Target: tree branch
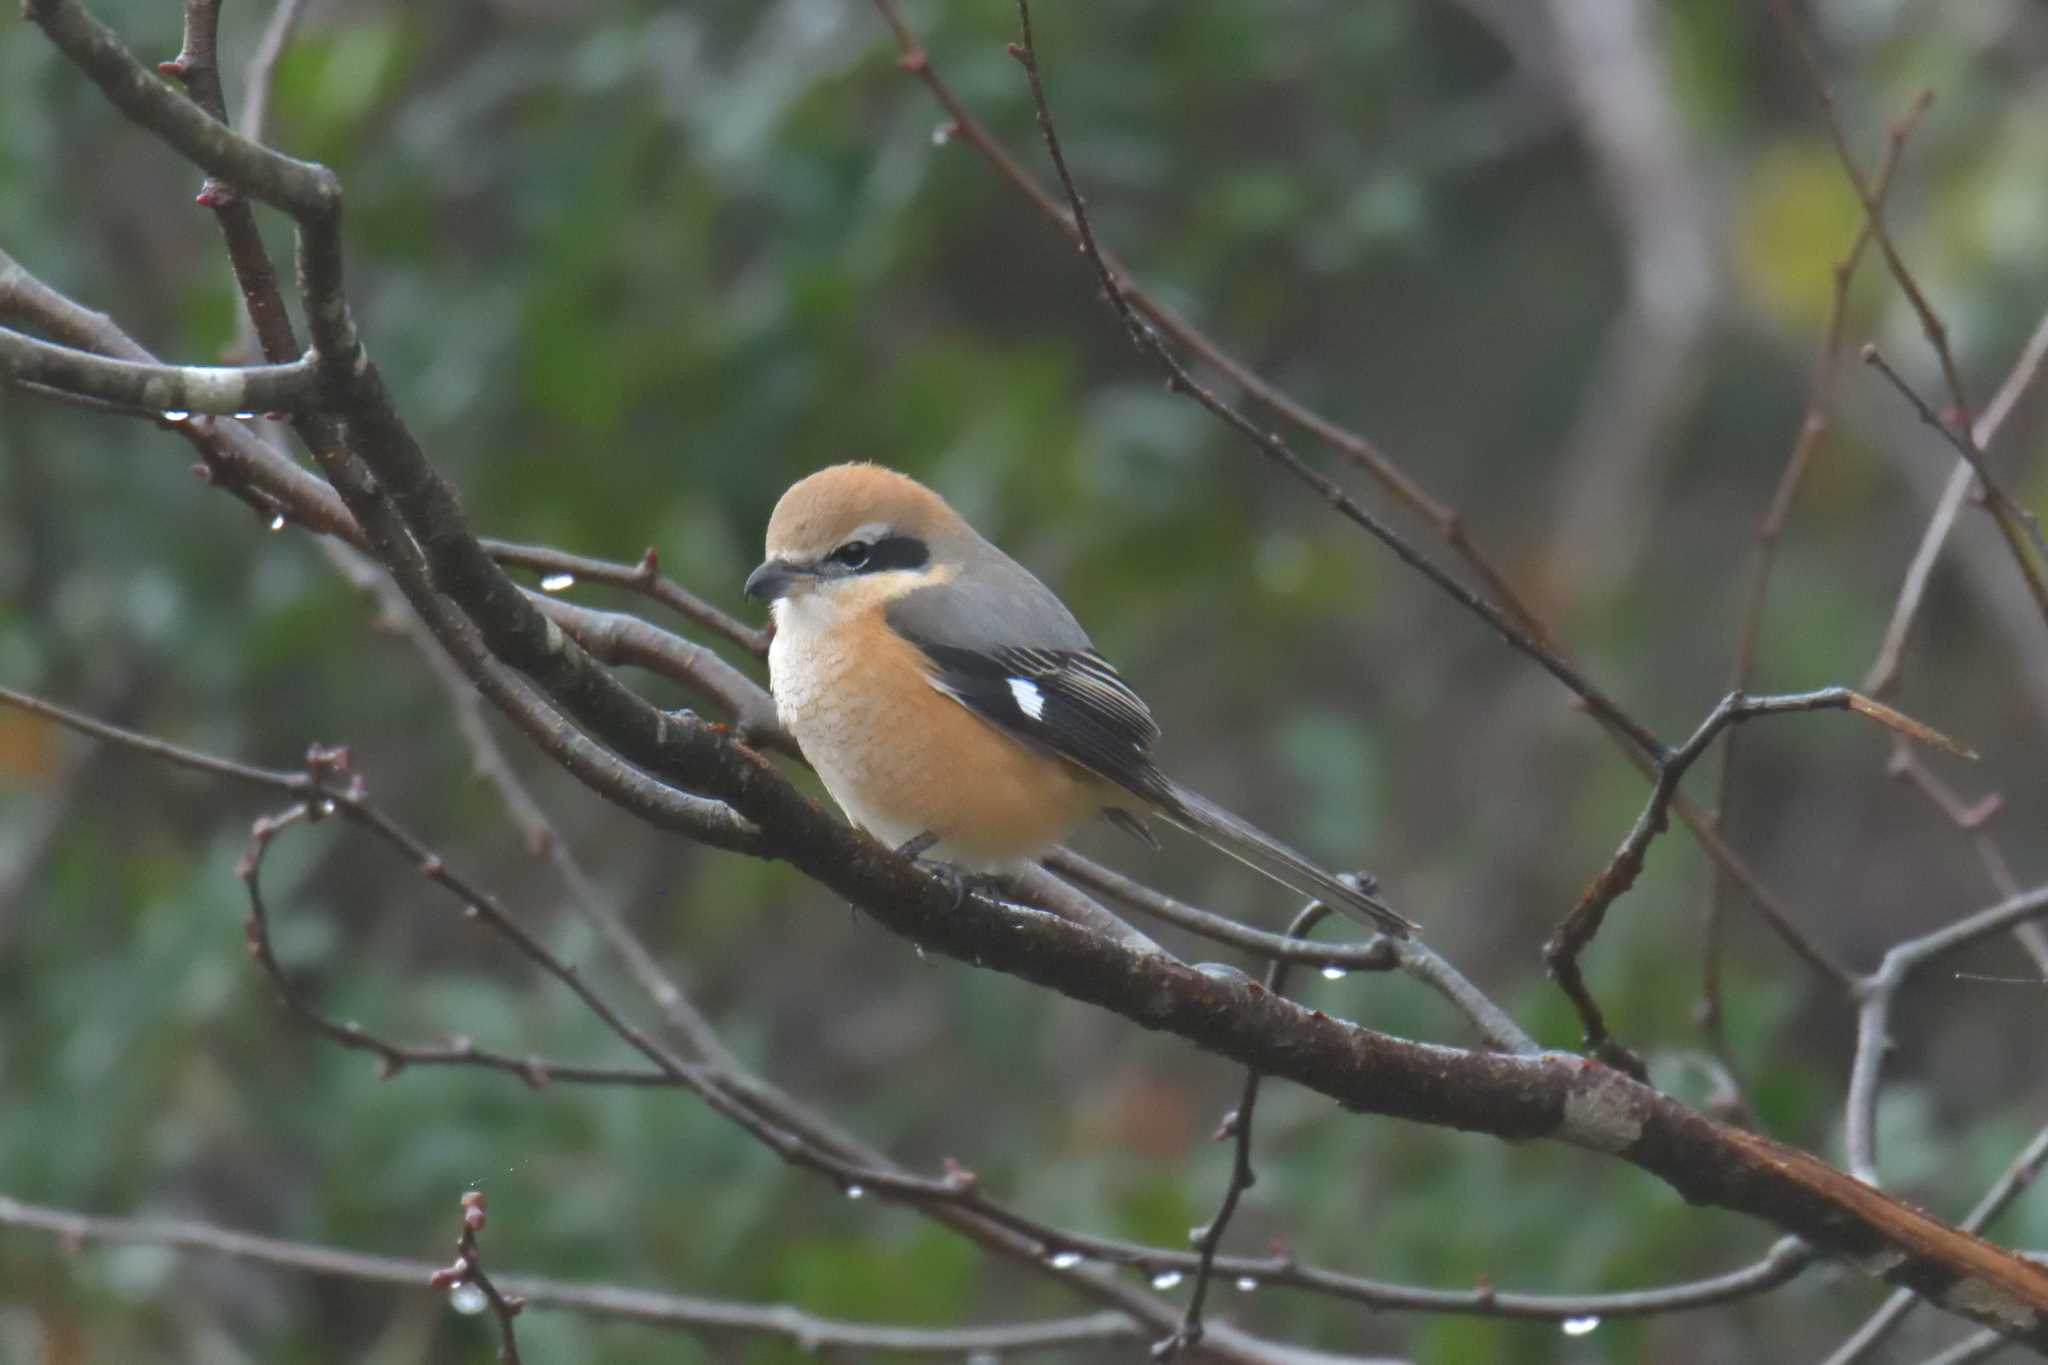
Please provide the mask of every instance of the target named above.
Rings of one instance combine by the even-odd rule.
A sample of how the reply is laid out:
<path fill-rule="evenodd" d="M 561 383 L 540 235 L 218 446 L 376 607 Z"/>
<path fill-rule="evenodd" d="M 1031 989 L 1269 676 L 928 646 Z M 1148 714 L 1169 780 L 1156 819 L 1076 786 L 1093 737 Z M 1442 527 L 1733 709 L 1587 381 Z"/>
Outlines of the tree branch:
<path fill-rule="evenodd" d="M 1652 794 L 1620 847 L 1546 942 L 1543 954 L 1552 974 L 1574 1006 L 1585 1031 L 1585 1047 L 1640 1080 L 1648 1078 L 1642 1060 L 1615 1042 L 1578 969 L 1578 958 L 1598 932 L 1611 905 L 1632 886 L 1641 872 L 1649 843 L 1667 827 L 1668 808 L 1685 773 L 1724 729 L 1760 717 L 1832 709 L 1854 711 L 1912 739 L 1976 757 L 1953 741 L 1890 708 L 1842 686 L 1812 692 L 1753 697 L 1739 692 L 1725 696 L 1685 744 L 1660 763 Z M 1822 971 L 1846 991 L 1854 986 L 1854 977 L 1815 949 Z"/>
<path fill-rule="evenodd" d="M 1714 1121 L 1595 1062 L 1566 1054 L 1506 1055 L 1411 1042 L 1358 1027 L 1280 997 L 1240 973 L 1204 970 L 1157 953 L 1137 952 L 1059 918 L 994 904 L 984 913 L 960 914 L 942 890 L 943 905 L 913 935 L 958 958 L 977 960 L 1186 1038 L 1205 1049 L 1322 1092 L 1350 1108 L 1517 1139 L 1544 1137 L 1620 1157 L 1670 1183 L 1692 1202 L 1726 1207 L 1764 1219 L 1884 1280 L 1936 1298 L 1953 1311 L 2048 1347 L 2048 1271 L 1932 1219 L 1801 1152 Z M 388 841 L 525 955 L 569 988 L 655 1066 L 793 1164 L 915 1202 L 961 1206 L 960 1212 L 1030 1235 L 1050 1271 L 1076 1271 L 1057 1257 L 1068 1247 L 1101 1259 L 1130 1252 L 1118 1244 L 1053 1232 L 990 1204 L 958 1173 L 936 1180 L 870 1169 L 761 1117 L 733 1096 L 716 1070 L 684 1063 L 640 1034 L 495 904 L 353 791 L 335 789 L 311 774 L 274 772 L 213 758 L 88 721 L 78 728 L 190 767 L 336 808 Z M 2048 886 L 2019 903 L 1996 906 L 1889 955 L 1886 964 L 1923 961 L 2048 907 Z M 0 690 L 0 698 L 71 724 L 84 720 L 52 705 Z M 879 902 L 866 908 L 885 923 L 901 923 L 922 909 Z M 1274 1274 L 1273 1267 L 1218 1258 L 1222 1274 Z M 1176 1259 L 1140 1248 L 1133 1257 L 1166 1266 Z"/>
<path fill-rule="evenodd" d="M 1129 1339 L 1137 1327 L 1128 1315 L 1111 1312 L 1022 1324 L 937 1330 L 886 1326 L 821 1318 L 787 1305 L 765 1306 L 519 1274 L 495 1276 L 497 1288 L 535 1308 L 552 1308 L 722 1336 L 747 1335 L 782 1338 L 808 1352 L 882 1352 L 953 1357 L 985 1350 L 1007 1354 L 1056 1350 L 1092 1342 Z M 104 1242 L 159 1246 L 275 1266 L 311 1274 L 424 1291 L 438 1268 L 433 1263 L 373 1255 L 258 1235 L 188 1220 L 108 1218 L 42 1206 L 0 1195 L 0 1225 L 46 1232 L 73 1244 Z"/>
<path fill-rule="evenodd" d="M 317 394 L 317 372 L 310 358 L 279 365 L 224 367 L 154 365 L 111 359 L 30 337 L 9 329 L 0 329 L 0 378 L 14 384 L 33 384 L 139 412 L 162 414 L 168 422 L 183 421 L 193 413 L 250 416 L 256 411 L 299 410 L 314 404 Z"/>
<path fill-rule="evenodd" d="M 1149 321 L 1281 418 L 1327 444 L 1366 471 L 1390 498 L 1431 523 L 1447 544 L 1485 586 L 1487 592 L 1532 640 L 1556 648 L 1549 629 L 1516 592 L 1509 577 L 1473 545 L 1457 510 L 1429 493 L 1372 441 L 1318 413 L 1256 373 L 1147 290 L 1117 257 L 1095 242 L 1095 256 L 1115 280 L 1117 294 Z M 892 0 L 873 0 L 900 48 L 899 67 L 919 79 L 949 116 L 949 128 L 985 158 L 996 171 L 1071 242 L 1081 245 L 1080 223 L 1070 209 L 1038 184 L 967 109 L 939 74 Z M 1681 795 L 1671 805 L 1715 866 L 1738 888 L 1772 930 L 1813 967 L 1818 959 L 1788 906 L 1724 840 L 1702 812 Z M 1644 749 L 1629 728 L 1609 722 L 1594 712 L 1604 731 L 1640 771 L 1653 778 L 1658 749 Z M 1297 463 L 1286 468 L 1327 499 L 1328 481 Z"/>

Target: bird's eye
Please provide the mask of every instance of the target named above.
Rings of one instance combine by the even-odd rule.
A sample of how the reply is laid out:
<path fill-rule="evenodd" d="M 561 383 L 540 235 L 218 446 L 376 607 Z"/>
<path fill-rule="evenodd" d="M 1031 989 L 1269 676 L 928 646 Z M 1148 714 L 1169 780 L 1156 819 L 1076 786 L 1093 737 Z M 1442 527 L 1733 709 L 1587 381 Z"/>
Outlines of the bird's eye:
<path fill-rule="evenodd" d="M 830 554 L 829 559 L 834 563 L 851 570 L 858 570 L 866 565 L 870 557 L 871 547 L 867 541 L 855 540 L 841 545 Z"/>

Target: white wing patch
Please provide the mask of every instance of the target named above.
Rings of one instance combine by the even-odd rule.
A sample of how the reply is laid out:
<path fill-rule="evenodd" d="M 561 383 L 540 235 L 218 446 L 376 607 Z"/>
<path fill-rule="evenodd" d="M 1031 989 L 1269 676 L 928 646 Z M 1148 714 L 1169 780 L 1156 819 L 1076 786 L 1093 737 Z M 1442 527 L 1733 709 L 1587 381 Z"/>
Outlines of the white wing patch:
<path fill-rule="evenodd" d="M 1037 721 L 1043 718 L 1045 699 L 1038 686 L 1028 679 L 1010 676 L 1007 680 L 1009 689 L 1018 706 L 1030 719 Z"/>

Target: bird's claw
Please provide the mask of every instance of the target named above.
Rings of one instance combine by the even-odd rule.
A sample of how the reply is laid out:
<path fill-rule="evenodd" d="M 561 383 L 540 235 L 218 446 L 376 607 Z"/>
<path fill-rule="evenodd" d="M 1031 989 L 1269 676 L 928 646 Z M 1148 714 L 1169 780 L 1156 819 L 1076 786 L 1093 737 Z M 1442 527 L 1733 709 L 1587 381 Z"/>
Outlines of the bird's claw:
<path fill-rule="evenodd" d="M 923 856 L 938 842 L 938 837 L 933 831 L 926 831 L 897 846 L 896 853 L 910 859 L 947 887 L 952 900 L 951 909 L 957 911 L 963 908 L 970 895 L 977 893 L 999 896 L 1002 884 L 1000 878 L 989 874 L 969 873 L 951 861 Z"/>

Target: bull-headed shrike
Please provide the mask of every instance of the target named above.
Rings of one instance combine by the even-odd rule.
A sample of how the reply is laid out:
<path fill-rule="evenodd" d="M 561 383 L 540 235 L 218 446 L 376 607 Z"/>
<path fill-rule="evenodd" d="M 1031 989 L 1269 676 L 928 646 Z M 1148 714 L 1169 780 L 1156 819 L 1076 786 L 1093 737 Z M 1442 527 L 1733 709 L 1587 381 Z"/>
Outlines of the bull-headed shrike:
<path fill-rule="evenodd" d="M 1412 924 L 1289 847 L 1164 776 L 1149 756 L 1160 731 L 1146 705 L 1097 651 L 1072 614 L 1040 580 L 976 532 L 939 495 L 907 476 L 874 464 L 843 464 L 809 475 L 785 491 L 766 531 L 766 560 L 747 578 L 746 594 L 770 600 L 776 628 L 768 657 L 776 711 L 827 789 L 852 822 L 903 851 L 979 872 L 1006 872 L 1052 849 L 1086 818 L 1098 813 L 1157 848 L 1144 819 L 1156 814 L 1299 894 L 1324 901 L 1395 937 L 1407 937 Z"/>

